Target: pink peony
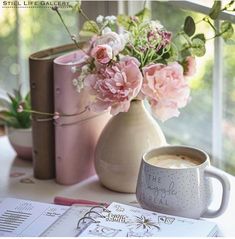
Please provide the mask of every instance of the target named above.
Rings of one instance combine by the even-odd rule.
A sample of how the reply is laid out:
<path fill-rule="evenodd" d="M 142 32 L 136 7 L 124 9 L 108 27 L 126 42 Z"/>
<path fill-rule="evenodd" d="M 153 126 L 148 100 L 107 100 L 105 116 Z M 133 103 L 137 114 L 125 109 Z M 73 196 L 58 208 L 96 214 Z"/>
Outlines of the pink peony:
<path fill-rule="evenodd" d="M 158 64 L 154 64 L 143 68 L 143 73 L 144 77 L 142 89 L 142 93 L 147 97 L 150 103 L 153 110 L 158 118 L 163 121 L 175 116 L 178 116 L 180 113 L 178 109 L 183 107 L 187 104 L 189 97 L 190 89 L 183 75 L 183 67 L 176 62 L 168 65 Z"/>
<path fill-rule="evenodd" d="M 105 44 L 107 45 L 98 45 L 94 47 L 91 51 L 91 56 L 95 58 L 97 62 L 102 63 L 100 64 L 105 64 L 109 62 L 112 58 L 112 49 L 109 45 Z"/>
<path fill-rule="evenodd" d="M 109 66 L 103 66 L 94 73 L 87 76 L 84 81 L 85 89 L 91 94 L 95 96 L 93 100 L 90 105 L 90 109 L 97 112 L 100 112 L 111 108 L 111 114 L 114 115 L 118 114 L 120 112 L 127 112 L 130 106 L 130 101 L 136 97 L 140 90 L 142 85 L 142 75 L 137 64 L 138 61 L 134 58 L 130 57 L 125 57 L 117 63 L 115 63 Z"/>
<path fill-rule="evenodd" d="M 187 56 L 189 57 L 186 57 L 185 62 L 185 70 L 184 75 L 187 76 L 193 76 L 196 72 L 196 62 L 195 57 L 191 56 Z"/>

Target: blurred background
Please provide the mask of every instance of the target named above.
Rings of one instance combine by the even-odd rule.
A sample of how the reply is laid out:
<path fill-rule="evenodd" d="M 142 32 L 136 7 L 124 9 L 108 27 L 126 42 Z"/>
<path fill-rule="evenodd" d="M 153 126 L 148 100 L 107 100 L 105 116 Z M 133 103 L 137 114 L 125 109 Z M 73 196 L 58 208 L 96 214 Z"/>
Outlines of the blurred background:
<path fill-rule="evenodd" d="M 163 124 L 159 122 L 167 138 L 168 143 L 193 145 L 203 149 L 211 155 L 213 160 L 213 164 L 235 175 L 235 57 L 235 45 L 227 45 L 220 39 L 207 41 L 207 51 L 205 56 L 197 59 L 197 74 L 190 79 L 192 101 L 182 110 L 179 118 L 171 119 Z M 70 43 L 70 40 L 62 25 L 57 15 L 49 8 L 38 9 L 28 8 L 23 9 L 19 8 L 4 8 L 0 7 L 0 91 L 6 91 L 10 92 L 21 85 L 25 93 L 29 90 L 28 56 L 32 53 L 47 48 L 57 46 L 61 44 Z M 150 1 L 148 4 L 152 12 L 153 19 L 158 19 L 168 30 L 173 32 L 181 27 L 187 14 L 193 16 L 196 22 L 203 18 L 204 14 L 209 12 L 209 7 L 213 6 L 213 1 L 178 1 Z M 119 13 L 136 13 L 143 5 L 143 1 L 83 1 L 84 10 L 92 19 L 99 15 L 111 15 Z M 65 21 L 72 33 L 77 34 L 79 31 L 79 17 L 70 10 L 66 9 L 61 11 Z M 214 35 L 210 26 L 203 23 L 197 24 L 198 31 L 207 33 L 208 38 Z M 230 12 L 220 17 L 232 20 L 235 24 L 234 17 Z M 220 21 L 215 21 L 215 26 L 219 27 Z"/>

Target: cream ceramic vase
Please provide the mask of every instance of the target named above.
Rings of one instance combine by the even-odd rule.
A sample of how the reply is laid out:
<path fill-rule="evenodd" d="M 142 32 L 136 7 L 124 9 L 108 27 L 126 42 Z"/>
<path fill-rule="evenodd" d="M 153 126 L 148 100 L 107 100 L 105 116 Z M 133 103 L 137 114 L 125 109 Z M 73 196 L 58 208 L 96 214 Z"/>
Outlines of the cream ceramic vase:
<path fill-rule="evenodd" d="M 136 189 L 138 174 L 143 154 L 153 148 L 167 144 L 166 143 L 165 137 L 156 121 L 152 117 L 150 113 L 144 107 L 143 101 L 137 100 L 132 100 L 129 111 L 125 113 L 121 113 L 111 118 L 107 125 L 105 127 L 98 141 L 95 152 L 95 168 L 101 183 L 108 188 L 115 191 L 129 193 L 135 193 Z"/>

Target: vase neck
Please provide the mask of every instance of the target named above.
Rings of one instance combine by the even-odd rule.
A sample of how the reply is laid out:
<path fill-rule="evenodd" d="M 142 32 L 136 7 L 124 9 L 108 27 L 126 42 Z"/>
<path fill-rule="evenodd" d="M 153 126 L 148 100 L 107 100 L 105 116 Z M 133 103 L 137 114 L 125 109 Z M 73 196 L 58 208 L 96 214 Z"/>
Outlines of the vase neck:
<path fill-rule="evenodd" d="M 145 111 L 144 103 L 143 100 L 135 100 L 137 99 L 133 100 L 132 99 L 129 110 L 127 111 L 131 113 L 132 112 L 141 111 Z"/>

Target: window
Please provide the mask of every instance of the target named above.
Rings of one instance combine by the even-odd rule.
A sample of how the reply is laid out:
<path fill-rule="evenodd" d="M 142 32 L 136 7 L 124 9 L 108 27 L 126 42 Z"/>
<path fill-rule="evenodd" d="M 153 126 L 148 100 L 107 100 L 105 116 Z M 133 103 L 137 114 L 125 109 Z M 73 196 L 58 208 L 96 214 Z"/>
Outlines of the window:
<path fill-rule="evenodd" d="M 0 9 L 0 23 L 1 27 L 0 34 L 0 89 L 11 92 L 15 88 L 19 87 L 19 84 L 23 86 L 24 91 L 29 90 L 29 81 L 28 58 L 33 52 L 63 44 L 71 43 L 71 39 L 69 38 L 56 13 L 55 13 L 49 8 L 4 8 L 1 2 Z M 119 4 L 115 1 L 83 1 L 83 7 L 88 14 L 89 18 L 95 19 L 98 14 L 108 15 L 115 14 L 123 9 L 125 4 Z M 83 21 L 85 19 L 80 19 L 74 14 L 72 14 L 71 9 L 66 8 L 60 10 L 67 25 L 73 34 L 78 34 L 79 26 Z M 71 1 L 73 4 L 75 1 Z"/>
<path fill-rule="evenodd" d="M 213 45 L 213 41 L 209 41 L 207 44 L 207 51 L 205 56 L 201 58 L 197 58 L 197 74 L 189 79 L 191 87 L 191 100 L 187 106 L 181 110 L 181 114 L 179 118 L 173 118 L 167 121 L 163 124 L 160 125 L 167 136 L 168 143 L 181 144 L 187 144 L 199 147 L 211 153 L 212 151 L 212 103 L 212 77 L 213 67 L 212 69 L 214 54 Z M 152 2 L 152 15 L 154 19 L 159 19 L 162 24 L 169 30 L 175 32 L 175 29 L 179 29 L 183 23 L 186 16 L 190 15 L 194 17 L 195 21 L 198 21 L 203 18 L 202 14 L 197 13 L 180 9 L 176 6 L 169 3 Z M 203 24 L 197 26 L 200 31 L 211 31 L 210 27 Z M 209 33 L 213 35 L 213 32 Z"/>
<path fill-rule="evenodd" d="M 207 41 L 207 52 L 205 56 L 197 59 L 197 74 L 190 79 L 191 89 L 191 94 L 192 98 L 190 103 L 185 108 L 181 110 L 181 114 L 179 118 L 170 119 L 170 120 L 161 125 L 169 143 L 178 144 L 183 144 L 192 145 L 203 149 L 212 155 L 213 164 L 218 166 L 235 175 L 235 153 L 234 149 L 235 137 L 235 115 L 234 111 L 235 103 L 235 78 L 234 65 L 235 60 L 233 54 L 230 53 L 235 51 L 235 45 L 228 45 L 224 43 L 222 39 L 217 38 L 216 40 L 211 40 Z M 203 15 L 197 11 L 208 13 L 208 8 L 200 5 L 195 4 L 196 1 L 191 2 L 187 1 L 182 2 L 174 1 L 166 3 L 167 2 L 152 1 L 152 18 L 159 19 L 166 28 L 172 31 L 179 28 L 183 23 L 186 16 L 189 15 L 193 16 L 196 21 L 202 19 Z M 212 35 L 211 28 L 204 24 L 198 24 L 197 26 L 200 31 L 207 32 L 207 35 Z M 221 16 L 224 19 L 228 18 L 232 20 L 234 16 L 224 15 Z M 212 6 L 213 1 L 205 1 L 207 6 Z M 218 27 L 221 22 L 217 21 L 214 26 Z"/>
<path fill-rule="evenodd" d="M 223 116 L 222 121 L 222 146 L 221 148 L 222 152 L 222 156 L 221 160 L 225 163 L 222 165 L 225 169 L 225 170 L 231 173 L 235 174 L 235 146 L 234 148 L 235 142 L 235 103 L 235 61 L 234 54 L 235 46 L 231 45 L 227 45 L 223 44 L 223 55 L 221 56 L 223 60 L 223 85 L 223 89 L 221 89 L 222 99 L 223 100 L 222 111 Z"/>
<path fill-rule="evenodd" d="M 29 88 L 28 83 L 28 58 L 31 53 L 47 48 L 62 44 L 71 43 L 70 39 L 67 35 L 59 20 L 57 15 L 49 8 L 2 8 L 2 5 L 0 8 L 0 23 L 1 27 L 0 34 L 0 78 L 0 88 L 11 92 L 13 88 L 17 88 L 21 83 L 25 91 Z M 71 11 L 63 10 L 63 15 L 72 32 L 77 33 L 78 29 L 77 19 L 76 16 L 71 14 Z"/>

